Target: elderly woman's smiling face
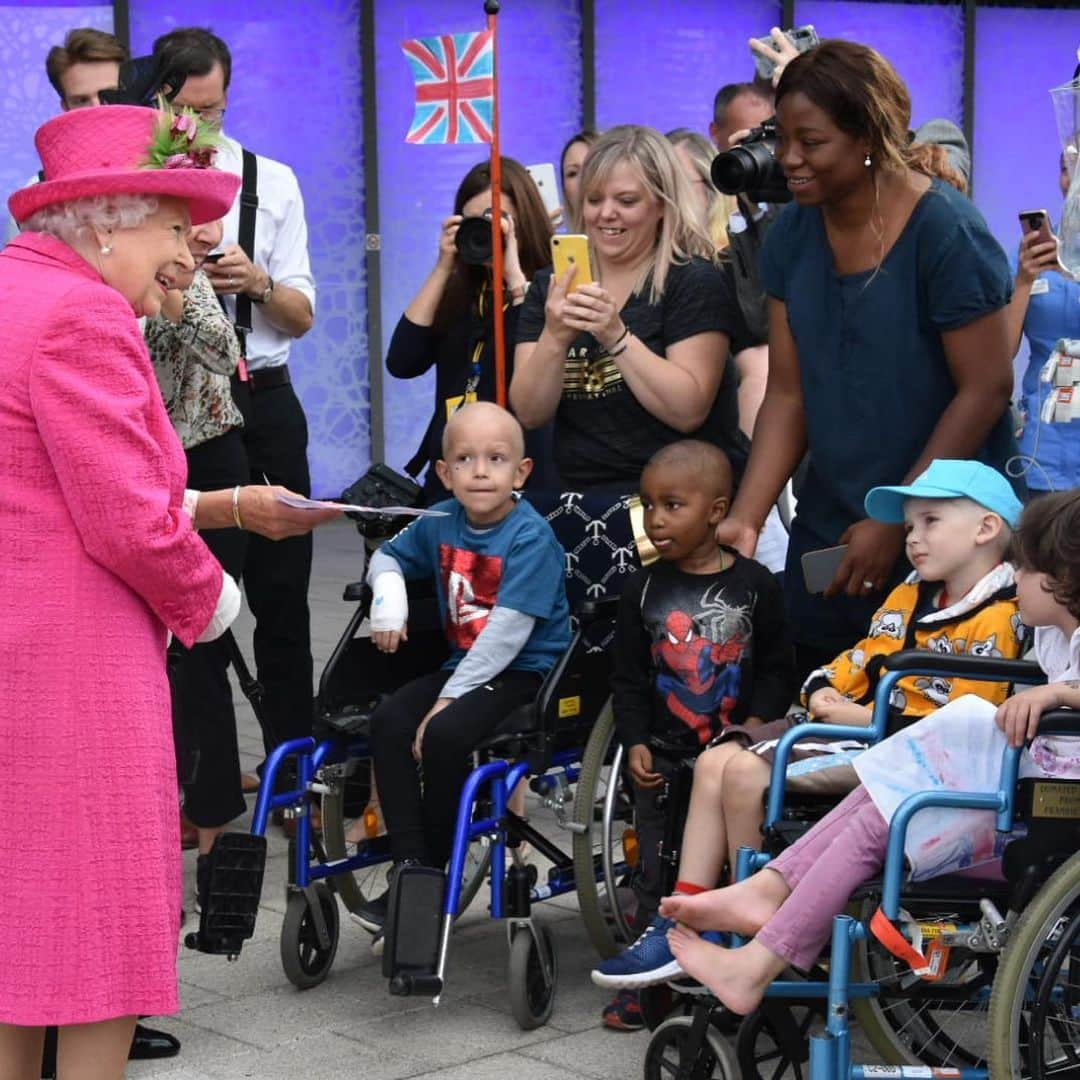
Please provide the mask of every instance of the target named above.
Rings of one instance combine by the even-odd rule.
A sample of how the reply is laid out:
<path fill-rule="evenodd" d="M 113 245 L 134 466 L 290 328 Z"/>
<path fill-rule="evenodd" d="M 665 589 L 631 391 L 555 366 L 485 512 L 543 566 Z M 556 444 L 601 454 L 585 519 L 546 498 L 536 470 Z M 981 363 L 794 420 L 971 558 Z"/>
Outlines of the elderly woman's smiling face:
<path fill-rule="evenodd" d="M 159 197 L 159 207 L 137 226 L 97 232 L 101 240 L 101 251 L 95 261 L 104 281 L 123 295 L 131 305 L 136 315 L 157 316 L 168 289 L 176 287 L 178 278 L 187 278 L 195 266 L 187 242 L 190 220 L 187 205 L 183 200 L 170 197 Z"/>

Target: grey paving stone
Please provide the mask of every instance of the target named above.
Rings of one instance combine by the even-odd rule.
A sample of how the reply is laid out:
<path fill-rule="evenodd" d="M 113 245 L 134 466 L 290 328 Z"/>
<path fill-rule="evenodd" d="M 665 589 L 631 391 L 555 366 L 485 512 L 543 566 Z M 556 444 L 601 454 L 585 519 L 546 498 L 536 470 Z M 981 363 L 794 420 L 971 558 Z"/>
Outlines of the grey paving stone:
<path fill-rule="evenodd" d="M 641 1075 L 643 1058 L 649 1039 L 649 1032 L 632 1033 L 618 1032 L 599 1028 L 591 1031 L 569 1035 L 522 1049 L 518 1053 L 556 1067 L 562 1075 L 563 1070 L 595 1080 L 614 1080 L 618 1078 L 633 1078 Z"/>
<path fill-rule="evenodd" d="M 424 1074 L 425 1076 L 439 1080 L 515 1080 L 552 1080 L 552 1071 L 548 1064 L 518 1053 L 505 1053 L 471 1061 L 465 1064 Z M 557 1073 L 561 1080 L 587 1080 L 587 1074 L 564 1068 Z"/>

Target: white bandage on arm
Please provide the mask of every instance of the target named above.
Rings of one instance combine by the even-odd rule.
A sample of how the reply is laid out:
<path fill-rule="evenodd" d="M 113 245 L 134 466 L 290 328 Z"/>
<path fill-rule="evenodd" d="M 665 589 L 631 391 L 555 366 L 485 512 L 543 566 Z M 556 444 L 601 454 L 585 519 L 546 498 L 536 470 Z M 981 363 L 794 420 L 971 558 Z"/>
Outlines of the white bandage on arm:
<path fill-rule="evenodd" d="M 368 580 L 373 592 L 370 616 L 371 630 L 375 632 L 402 630 L 408 619 L 408 601 L 404 578 L 395 559 L 377 550 L 372 556 L 368 571 Z"/>

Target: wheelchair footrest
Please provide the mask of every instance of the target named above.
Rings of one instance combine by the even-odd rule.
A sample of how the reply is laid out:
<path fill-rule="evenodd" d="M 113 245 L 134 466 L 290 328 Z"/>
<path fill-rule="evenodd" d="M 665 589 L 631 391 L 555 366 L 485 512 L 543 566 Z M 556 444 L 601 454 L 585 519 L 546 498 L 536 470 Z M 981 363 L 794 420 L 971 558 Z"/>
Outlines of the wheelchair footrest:
<path fill-rule="evenodd" d="M 199 929 L 185 937 L 185 946 L 202 952 L 235 957 L 240 953 L 244 942 L 253 935 L 261 894 L 266 856 L 266 837 L 236 832 L 227 832 L 219 835 L 208 855 L 199 857 L 197 889 L 201 905 Z"/>
<path fill-rule="evenodd" d="M 444 871 L 420 866 L 409 866 L 398 869 L 391 885 L 384 931 L 383 974 L 390 982 L 390 993 L 401 995 L 417 993 L 438 995 L 442 980 L 438 972 L 446 875 Z"/>

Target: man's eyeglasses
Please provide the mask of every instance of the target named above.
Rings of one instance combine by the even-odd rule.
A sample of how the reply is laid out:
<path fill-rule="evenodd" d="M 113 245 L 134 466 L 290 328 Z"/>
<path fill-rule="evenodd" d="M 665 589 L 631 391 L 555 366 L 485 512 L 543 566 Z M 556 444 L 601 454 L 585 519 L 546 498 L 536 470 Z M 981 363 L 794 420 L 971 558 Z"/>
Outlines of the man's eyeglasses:
<path fill-rule="evenodd" d="M 213 125 L 220 125 L 226 112 L 226 108 L 209 108 L 205 109 L 193 109 L 192 111 L 205 123 Z"/>

